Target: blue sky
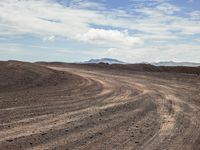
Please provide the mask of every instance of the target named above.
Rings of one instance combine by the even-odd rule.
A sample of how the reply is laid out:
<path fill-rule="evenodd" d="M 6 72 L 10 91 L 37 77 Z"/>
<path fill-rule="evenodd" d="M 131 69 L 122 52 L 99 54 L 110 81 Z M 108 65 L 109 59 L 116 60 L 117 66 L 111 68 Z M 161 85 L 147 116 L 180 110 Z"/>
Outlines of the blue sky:
<path fill-rule="evenodd" d="M 0 0 L 0 60 L 7 60 L 12 59 L 28 61 L 54 61 L 79 62 L 94 58 L 99 58 L 106 57 L 113 58 L 132 63 L 139 62 L 174 61 L 181 61 L 200 62 L 200 0 L 97 0 L 8 0 Z"/>

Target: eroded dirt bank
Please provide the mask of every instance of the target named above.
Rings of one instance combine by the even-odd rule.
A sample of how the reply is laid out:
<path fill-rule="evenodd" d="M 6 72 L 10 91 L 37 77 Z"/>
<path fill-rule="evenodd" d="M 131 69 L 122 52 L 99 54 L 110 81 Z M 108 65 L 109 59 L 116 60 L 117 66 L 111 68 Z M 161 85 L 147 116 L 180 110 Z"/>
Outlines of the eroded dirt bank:
<path fill-rule="evenodd" d="M 113 149 L 143 149 L 148 150 L 167 149 L 200 150 L 200 78 L 196 75 L 190 75 L 158 73 L 133 72 L 104 69 L 82 67 L 73 65 L 57 66 L 48 66 L 50 69 L 45 70 L 46 75 L 41 79 L 41 84 L 27 88 L 6 91 L 2 90 L 0 93 L 0 149 L 10 149 L 14 150 L 21 149 L 64 149 L 92 149 L 96 150 Z M 45 87 L 46 77 L 50 80 L 49 74 L 60 78 Z"/>

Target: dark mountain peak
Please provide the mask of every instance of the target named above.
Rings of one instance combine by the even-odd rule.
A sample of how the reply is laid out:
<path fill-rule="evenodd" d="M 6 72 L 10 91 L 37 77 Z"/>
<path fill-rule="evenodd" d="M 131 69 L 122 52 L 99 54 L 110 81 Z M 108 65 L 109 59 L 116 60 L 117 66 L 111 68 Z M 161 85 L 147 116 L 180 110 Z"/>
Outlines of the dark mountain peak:
<path fill-rule="evenodd" d="M 86 63 L 95 64 L 102 63 L 115 64 L 123 64 L 125 63 L 116 59 L 108 58 L 102 58 L 100 59 L 91 59 L 88 61 L 83 62 Z"/>

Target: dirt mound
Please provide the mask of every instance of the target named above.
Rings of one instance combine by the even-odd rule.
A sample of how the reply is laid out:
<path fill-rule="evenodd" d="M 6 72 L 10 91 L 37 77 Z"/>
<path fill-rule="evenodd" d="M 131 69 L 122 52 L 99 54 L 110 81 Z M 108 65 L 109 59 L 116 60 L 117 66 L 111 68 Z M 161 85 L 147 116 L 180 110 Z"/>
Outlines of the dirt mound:
<path fill-rule="evenodd" d="M 50 85 L 54 85 L 61 81 L 60 75 L 61 73 L 39 65 L 25 62 L 13 61 L 1 61 L 0 64 L 0 91 L 6 91 L 14 89 L 16 89 L 14 90 L 28 88 L 38 86 L 36 87 Z"/>
<path fill-rule="evenodd" d="M 103 68 L 107 68 L 116 69 L 124 70 L 137 71 L 154 72 L 163 72 L 174 73 L 178 73 L 195 74 L 200 75 L 200 67 L 187 67 L 183 66 L 171 67 L 162 66 L 158 67 L 150 64 L 113 64 L 109 65 L 109 64 L 102 63 L 100 64 L 96 64 L 98 65 L 92 64 L 93 65 L 88 64 L 86 65 L 92 66 L 92 65 Z"/>
<path fill-rule="evenodd" d="M 114 64 L 101 63 L 97 64 L 65 64 L 65 66 L 70 66 L 82 67 L 94 69 L 94 68 L 103 69 L 109 69 L 126 71 L 130 72 L 128 71 L 148 72 L 157 72 L 174 73 L 192 74 L 200 75 L 200 67 L 188 67 L 178 66 L 176 67 L 156 66 L 149 64 Z M 45 65 L 58 65 L 55 63 L 49 63 Z M 61 64 L 64 66 L 64 63 Z"/>
<path fill-rule="evenodd" d="M 200 67 L 190 67 L 178 66 L 176 67 L 159 67 L 162 72 L 179 73 L 194 74 L 200 75 Z"/>

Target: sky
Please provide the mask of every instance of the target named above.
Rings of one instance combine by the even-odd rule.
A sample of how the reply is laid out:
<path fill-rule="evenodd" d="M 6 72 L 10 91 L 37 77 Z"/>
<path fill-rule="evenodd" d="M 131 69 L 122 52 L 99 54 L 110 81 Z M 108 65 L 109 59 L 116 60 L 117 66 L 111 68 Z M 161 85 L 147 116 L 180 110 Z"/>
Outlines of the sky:
<path fill-rule="evenodd" d="M 95 58 L 114 58 L 129 63 L 166 61 L 189 62 L 200 62 L 200 0 L 0 0 L 0 60 L 44 61 L 80 62 Z"/>

